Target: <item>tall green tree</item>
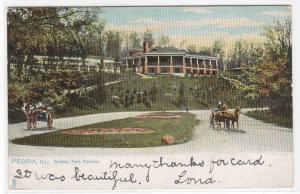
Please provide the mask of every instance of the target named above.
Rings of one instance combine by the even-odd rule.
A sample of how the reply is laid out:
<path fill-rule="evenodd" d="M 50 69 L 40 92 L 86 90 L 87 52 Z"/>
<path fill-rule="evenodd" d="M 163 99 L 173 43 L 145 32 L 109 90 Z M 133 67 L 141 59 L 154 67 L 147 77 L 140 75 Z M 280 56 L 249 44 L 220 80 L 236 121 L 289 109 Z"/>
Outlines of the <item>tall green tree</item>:
<path fill-rule="evenodd" d="M 292 110 L 292 39 L 291 22 L 288 20 L 282 23 L 278 22 L 275 25 L 267 27 L 264 34 L 266 38 L 266 41 L 263 49 L 257 49 L 251 54 L 256 56 L 256 61 L 248 67 L 250 67 L 249 71 L 245 72 L 246 77 L 243 84 L 240 89 L 242 90 L 247 98 L 253 101 L 259 101 L 262 99 L 267 99 L 269 105 L 272 111 L 277 112 L 284 112 Z"/>
<path fill-rule="evenodd" d="M 196 52 L 197 50 L 197 49 L 196 45 L 192 44 L 187 46 L 187 50 L 190 52 Z"/>
<path fill-rule="evenodd" d="M 119 32 L 112 31 L 108 31 L 106 34 L 106 54 L 108 57 L 112 57 L 117 63 L 120 59 L 120 55 L 121 47 L 123 40 L 122 36 L 121 38 L 121 33 Z"/>
<path fill-rule="evenodd" d="M 141 41 L 137 32 L 133 32 L 129 34 L 128 40 L 129 44 L 129 48 L 142 48 Z"/>

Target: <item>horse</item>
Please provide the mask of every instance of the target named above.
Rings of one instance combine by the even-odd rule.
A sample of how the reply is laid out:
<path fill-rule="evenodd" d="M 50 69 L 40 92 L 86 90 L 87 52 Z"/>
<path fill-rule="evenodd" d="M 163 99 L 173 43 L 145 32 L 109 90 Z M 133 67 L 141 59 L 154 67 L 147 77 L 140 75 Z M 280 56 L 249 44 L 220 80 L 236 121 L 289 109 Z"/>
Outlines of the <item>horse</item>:
<path fill-rule="evenodd" d="M 237 123 L 237 131 L 239 128 L 239 116 L 241 112 L 241 110 L 240 106 L 237 106 L 234 111 L 235 112 L 230 112 L 227 119 L 232 122 L 232 126 L 233 130 L 235 129 L 234 126 L 235 123 Z"/>
<path fill-rule="evenodd" d="M 49 109 L 47 108 L 43 108 L 37 109 L 33 106 L 28 103 L 24 103 L 22 109 L 24 112 L 26 116 L 26 118 L 27 128 L 30 129 L 36 128 L 37 121 L 46 121 L 47 123 L 47 128 L 51 129 L 53 124 L 53 119 L 52 114 L 51 114 Z M 41 114 L 43 117 L 45 118 L 41 118 Z"/>

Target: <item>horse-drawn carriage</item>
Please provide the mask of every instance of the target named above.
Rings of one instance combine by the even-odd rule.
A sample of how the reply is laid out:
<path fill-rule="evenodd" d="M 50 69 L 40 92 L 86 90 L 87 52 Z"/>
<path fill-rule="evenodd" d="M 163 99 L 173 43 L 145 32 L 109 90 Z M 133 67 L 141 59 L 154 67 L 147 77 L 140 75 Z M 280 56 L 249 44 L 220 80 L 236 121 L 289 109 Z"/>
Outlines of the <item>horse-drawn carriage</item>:
<path fill-rule="evenodd" d="M 53 118 L 51 112 L 50 113 L 51 107 L 45 106 L 41 103 L 40 103 L 37 105 L 33 105 L 29 103 L 24 103 L 23 106 L 22 110 L 23 110 L 26 116 L 26 118 L 27 128 L 30 129 L 36 128 L 37 122 L 38 121 L 39 121 L 47 122 L 47 128 L 51 129 L 53 125 Z"/>
<path fill-rule="evenodd" d="M 217 129 L 221 129 L 221 123 L 224 123 L 224 130 L 226 127 L 228 131 L 229 130 L 231 125 L 233 130 L 234 130 L 235 122 L 237 125 L 237 129 L 239 129 L 239 117 L 241 110 L 240 106 L 237 106 L 234 111 L 230 111 L 227 106 L 227 105 L 223 104 L 222 108 L 215 108 L 211 109 L 210 122 L 210 127 L 214 129 L 216 129 L 216 125 L 217 127 Z"/>

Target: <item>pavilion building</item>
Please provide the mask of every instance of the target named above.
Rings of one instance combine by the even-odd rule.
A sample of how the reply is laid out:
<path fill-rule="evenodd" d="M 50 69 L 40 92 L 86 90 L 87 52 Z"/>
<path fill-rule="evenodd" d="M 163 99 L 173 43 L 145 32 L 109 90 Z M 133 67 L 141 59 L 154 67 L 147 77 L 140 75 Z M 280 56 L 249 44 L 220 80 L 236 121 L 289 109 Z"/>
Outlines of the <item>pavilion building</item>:
<path fill-rule="evenodd" d="M 189 52 L 185 50 L 172 47 L 157 48 L 149 49 L 148 42 L 144 42 L 144 49 L 133 49 L 129 50 L 128 55 L 122 59 L 122 63 L 128 68 L 134 68 L 136 72 L 144 74 L 150 74 L 157 75 L 161 74 L 182 75 L 188 74 L 201 75 L 218 75 L 219 68 L 218 67 L 218 57 L 209 56 L 194 52 Z"/>

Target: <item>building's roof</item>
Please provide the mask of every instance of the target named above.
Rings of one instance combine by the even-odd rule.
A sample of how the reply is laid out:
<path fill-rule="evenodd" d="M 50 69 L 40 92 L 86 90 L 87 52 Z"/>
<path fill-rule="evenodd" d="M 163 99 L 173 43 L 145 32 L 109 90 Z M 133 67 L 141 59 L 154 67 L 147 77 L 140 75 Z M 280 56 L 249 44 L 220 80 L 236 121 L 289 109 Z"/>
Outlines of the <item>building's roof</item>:
<path fill-rule="evenodd" d="M 175 53 L 182 54 L 180 53 L 184 54 L 184 53 L 183 51 L 178 49 L 174 47 L 162 47 L 164 48 L 158 47 L 156 47 L 152 49 L 147 53 Z"/>
<path fill-rule="evenodd" d="M 143 51 L 143 49 L 141 48 L 129 48 L 128 51 L 130 52 L 134 52 Z"/>
<path fill-rule="evenodd" d="M 189 52 L 183 49 L 179 49 L 174 47 L 154 47 L 156 48 L 152 48 L 149 52 L 145 53 L 143 52 L 139 49 L 130 49 L 131 55 L 124 58 L 131 58 L 144 56 L 161 55 L 172 55 L 177 56 L 186 55 L 190 57 L 198 57 L 211 58 L 215 59 L 216 57 L 208 55 L 208 54 L 201 52 Z M 135 51 L 137 52 L 134 52 Z"/>

